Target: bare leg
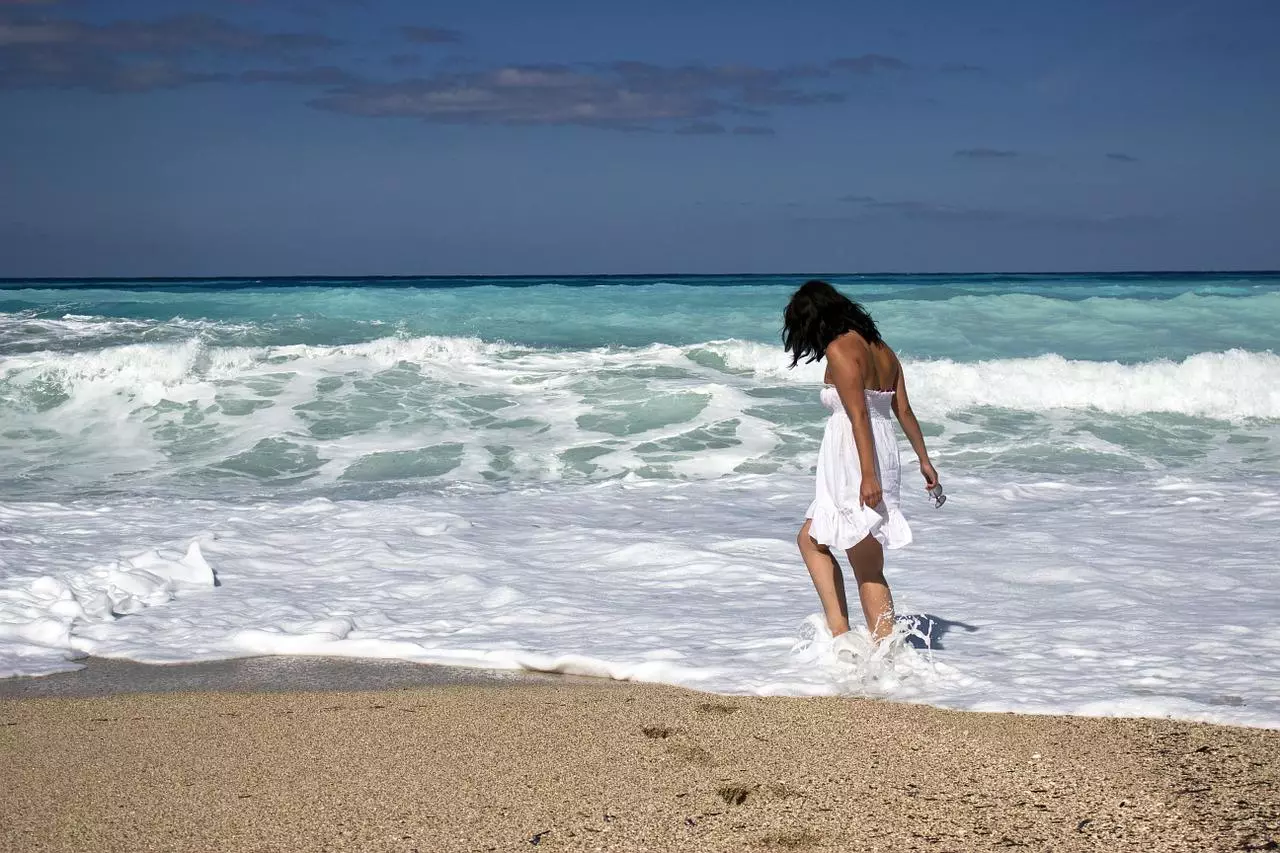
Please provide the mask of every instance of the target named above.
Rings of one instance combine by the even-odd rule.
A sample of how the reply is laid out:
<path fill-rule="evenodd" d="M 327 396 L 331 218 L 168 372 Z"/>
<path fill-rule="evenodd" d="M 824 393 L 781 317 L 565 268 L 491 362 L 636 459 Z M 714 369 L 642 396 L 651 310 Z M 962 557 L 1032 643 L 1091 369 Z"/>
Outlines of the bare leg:
<path fill-rule="evenodd" d="M 846 551 L 857 582 L 860 600 L 868 629 L 873 639 L 879 640 L 891 634 L 894 623 L 894 611 L 891 592 L 883 574 L 884 558 L 882 546 L 874 537 L 868 536 Z"/>
<path fill-rule="evenodd" d="M 819 543 L 809 535 L 811 521 L 806 519 L 797 537 L 797 544 L 820 599 L 828 626 L 833 636 L 838 636 L 850 630 L 848 606 L 842 572 L 829 548 Z"/>

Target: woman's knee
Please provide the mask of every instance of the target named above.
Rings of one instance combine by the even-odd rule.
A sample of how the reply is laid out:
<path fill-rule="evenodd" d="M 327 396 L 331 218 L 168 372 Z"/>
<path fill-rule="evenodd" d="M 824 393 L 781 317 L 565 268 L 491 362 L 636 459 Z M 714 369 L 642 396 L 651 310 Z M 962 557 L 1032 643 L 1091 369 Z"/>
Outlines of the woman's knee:
<path fill-rule="evenodd" d="M 822 553 L 830 552 L 827 546 L 821 544 L 811 537 L 810 530 L 811 522 L 807 519 L 800 529 L 797 535 L 796 540 L 798 548 L 803 552 L 815 551 Z"/>

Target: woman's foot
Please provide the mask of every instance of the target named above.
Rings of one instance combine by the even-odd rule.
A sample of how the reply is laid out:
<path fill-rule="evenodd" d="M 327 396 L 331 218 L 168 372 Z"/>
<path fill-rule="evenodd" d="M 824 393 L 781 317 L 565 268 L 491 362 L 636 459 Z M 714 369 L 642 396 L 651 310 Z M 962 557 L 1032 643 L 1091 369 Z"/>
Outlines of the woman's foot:
<path fill-rule="evenodd" d="M 832 653 L 838 662 L 850 665 L 855 665 L 867 656 L 869 651 L 866 639 L 855 632 L 847 631 L 834 639 L 831 647 Z"/>

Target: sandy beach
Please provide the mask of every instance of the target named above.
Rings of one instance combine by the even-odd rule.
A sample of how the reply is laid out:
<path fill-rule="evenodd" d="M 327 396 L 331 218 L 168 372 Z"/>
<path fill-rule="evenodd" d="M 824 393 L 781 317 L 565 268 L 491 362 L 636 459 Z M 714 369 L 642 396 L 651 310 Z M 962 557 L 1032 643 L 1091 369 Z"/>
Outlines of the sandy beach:
<path fill-rule="evenodd" d="M 154 851 L 345 850 L 357 851 L 608 850 L 1136 850 L 1183 851 L 1276 849 L 1280 838 L 1280 732 L 1155 720 L 1078 718 L 969 713 L 869 700 L 724 697 L 650 685 L 535 681 L 500 684 L 451 684 L 361 692 L 204 692 L 0 700 L 0 796 L 5 805 L 0 847 L 14 851 Z"/>

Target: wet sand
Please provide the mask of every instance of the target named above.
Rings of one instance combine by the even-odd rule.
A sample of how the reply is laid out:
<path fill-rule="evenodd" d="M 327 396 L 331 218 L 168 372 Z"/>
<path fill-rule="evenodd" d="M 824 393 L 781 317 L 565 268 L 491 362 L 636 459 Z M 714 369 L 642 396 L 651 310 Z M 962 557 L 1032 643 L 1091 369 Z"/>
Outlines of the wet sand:
<path fill-rule="evenodd" d="M 453 685 L 499 685 L 519 683 L 562 683 L 574 677 L 512 670 L 494 670 L 432 665 L 385 659 L 293 656 L 266 656 L 205 662 L 162 665 L 89 657 L 75 661 L 83 667 L 79 670 L 38 677 L 0 678 L 0 700 L 35 698 L 88 698 L 131 693 L 368 691 Z M 597 679 L 576 679 L 596 684 Z"/>
<path fill-rule="evenodd" d="M 84 698 L 0 699 L 0 850 L 162 851 L 330 850 L 335 851 L 614 850 L 984 851 L 996 849 L 1182 851 L 1277 849 L 1280 844 L 1280 732 L 1162 721 L 979 714 L 864 700 L 721 697 L 650 685 L 515 679 L 503 684 L 450 684 L 361 692 L 155 693 Z"/>

